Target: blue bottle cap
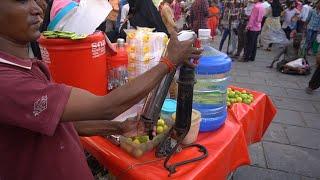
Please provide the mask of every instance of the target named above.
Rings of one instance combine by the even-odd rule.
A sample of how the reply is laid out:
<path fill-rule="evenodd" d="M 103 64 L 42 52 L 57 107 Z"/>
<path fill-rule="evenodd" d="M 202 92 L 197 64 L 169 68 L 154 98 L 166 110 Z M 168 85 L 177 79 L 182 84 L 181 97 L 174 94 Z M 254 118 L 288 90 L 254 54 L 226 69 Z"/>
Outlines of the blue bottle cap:
<path fill-rule="evenodd" d="M 199 63 L 196 69 L 196 74 L 204 75 L 213 74 L 220 74 L 228 72 L 231 70 L 231 60 L 227 55 L 222 53 L 220 53 L 210 56 L 203 56 L 199 59 Z"/>

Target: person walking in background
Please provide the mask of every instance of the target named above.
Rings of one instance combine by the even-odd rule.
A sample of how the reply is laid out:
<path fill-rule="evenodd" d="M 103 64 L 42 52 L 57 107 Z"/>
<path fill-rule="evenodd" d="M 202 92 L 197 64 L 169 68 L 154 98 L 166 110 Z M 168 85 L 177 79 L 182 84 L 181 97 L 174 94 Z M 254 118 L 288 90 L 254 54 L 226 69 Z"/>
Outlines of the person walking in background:
<path fill-rule="evenodd" d="M 171 5 L 172 10 L 173 9 L 175 23 L 176 22 L 181 18 L 182 13 L 181 0 L 174 0 L 172 4 Z"/>
<path fill-rule="evenodd" d="M 308 52 L 310 49 L 312 44 L 316 39 L 317 34 L 320 32 L 320 2 L 319 0 L 316 4 L 316 7 L 312 10 L 310 12 L 308 17 L 306 21 L 307 25 L 306 43 L 305 48 L 306 46 L 306 51 L 309 55 L 309 52 Z"/>
<path fill-rule="evenodd" d="M 220 43 L 219 47 L 219 51 L 221 51 L 223 47 L 225 40 L 230 36 L 231 47 L 226 51 L 228 51 L 227 54 L 233 54 L 237 47 L 237 35 L 238 19 L 240 10 L 239 5 L 235 0 L 234 2 L 230 2 L 226 3 L 224 14 L 223 18 L 221 23 L 223 27 L 223 34 Z"/>
<path fill-rule="evenodd" d="M 263 8 L 262 1 L 264 0 L 256 0 L 256 4 L 255 4 L 251 14 L 249 20 L 247 27 L 248 32 L 247 33 L 247 37 L 245 49 L 245 55 L 243 61 L 242 59 L 243 62 L 254 61 L 256 56 L 257 44 L 257 39 L 259 34 L 261 30 L 261 25 L 263 17 L 265 13 L 264 6 Z"/>
<path fill-rule="evenodd" d="M 209 15 L 208 8 L 209 10 L 209 5 L 207 0 L 195 0 L 193 4 L 192 5 L 190 14 L 191 28 L 194 32 L 198 33 L 198 30 L 201 29 L 208 29 L 207 22 Z"/>
<path fill-rule="evenodd" d="M 292 30 L 296 30 L 292 28 L 295 28 L 292 19 L 293 21 L 294 16 L 295 16 L 299 13 L 297 9 L 295 7 L 295 3 L 296 2 L 292 1 L 288 3 L 288 8 L 285 10 L 283 15 L 284 19 L 282 26 L 283 29 L 286 34 L 287 40 L 288 38 L 290 41 L 290 37 Z"/>
<path fill-rule="evenodd" d="M 266 0 L 262 3 L 262 7 L 263 6 L 265 11 L 265 15 L 264 16 L 261 24 L 261 28 L 263 28 L 266 20 L 271 14 L 270 11 L 271 13 L 271 5 L 272 1 L 270 0 Z M 261 41 L 261 32 L 258 37 L 258 47 L 263 47 L 263 45 Z"/>
<path fill-rule="evenodd" d="M 306 28 L 305 27 L 306 23 L 309 13 L 312 9 L 311 5 L 310 7 L 311 2 L 309 0 L 305 0 L 305 3 L 302 8 L 300 15 L 302 24 L 301 23 L 301 28 L 302 28 L 301 32 L 305 32 Z"/>
<path fill-rule="evenodd" d="M 303 7 L 303 3 L 299 0 L 296 0 L 296 2 L 295 0 L 296 8 L 300 13 Z"/>
<path fill-rule="evenodd" d="M 320 86 L 320 53 L 319 53 L 316 58 L 317 68 L 314 73 L 310 81 L 309 80 L 309 84 L 307 88 L 306 89 L 306 93 L 311 94 L 312 94 L 314 90 L 318 89 Z"/>
<path fill-rule="evenodd" d="M 280 21 L 280 17 L 282 9 L 281 5 L 279 0 L 274 0 L 271 4 L 271 13 L 270 11 L 271 16 L 267 18 L 265 23 L 263 27 L 262 26 L 261 37 L 261 41 L 264 46 L 267 46 L 267 51 L 271 51 L 272 44 L 279 44 L 283 46 L 284 44 L 284 46 L 289 43 L 285 33 L 281 27 Z"/>
<path fill-rule="evenodd" d="M 219 23 L 220 15 L 220 11 L 217 5 L 216 0 L 211 1 L 213 2 L 208 2 L 210 3 L 209 6 L 210 6 L 209 9 L 209 13 L 211 16 L 208 20 L 208 28 L 212 29 L 211 30 L 211 36 L 213 39 L 216 35 L 216 33 Z"/>
<path fill-rule="evenodd" d="M 237 29 L 238 31 L 238 41 L 237 50 L 236 54 L 231 58 L 238 58 L 241 54 L 245 46 L 246 42 L 246 32 L 247 34 L 246 28 L 249 16 L 247 16 L 245 12 L 245 8 L 241 6 L 244 6 L 244 4 L 241 4 L 239 18 L 239 24 Z"/>
<path fill-rule="evenodd" d="M 162 20 L 166 27 L 170 35 L 173 31 L 176 31 L 176 25 L 174 19 L 174 14 L 172 9 L 171 8 L 171 3 L 174 1 L 172 0 L 164 0 L 164 4 L 161 10 L 161 16 Z"/>

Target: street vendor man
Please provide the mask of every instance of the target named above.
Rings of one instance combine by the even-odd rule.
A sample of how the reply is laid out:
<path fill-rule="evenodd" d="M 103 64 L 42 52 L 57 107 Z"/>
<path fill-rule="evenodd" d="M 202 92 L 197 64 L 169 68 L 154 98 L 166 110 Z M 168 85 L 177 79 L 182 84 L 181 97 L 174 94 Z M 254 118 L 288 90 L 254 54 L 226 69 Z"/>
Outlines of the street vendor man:
<path fill-rule="evenodd" d="M 93 178 L 85 159 L 84 152 L 79 140 L 78 134 L 83 135 L 105 135 L 116 134 L 129 136 L 143 130 L 143 126 L 135 119 L 122 122 L 114 122 L 110 121 L 141 100 L 162 80 L 165 75 L 176 67 L 182 64 L 189 64 L 188 58 L 199 58 L 202 50 L 192 47 L 192 41 L 179 42 L 174 32 L 171 38 L 166 55 L 158 65 L 136 79 L 104 96 L 96 96 L 84 90 L 62 84 L 53 83 L 48 69 L 43 62 L 29 58 L 29 42 L 37 40 L 40 36 L 39 28 L 42 21 L 41 17 L 43 12 L 37 4 L 37 0 L 0 0 L 0 7 L 0 136 L 0 180 L 26 179 L 39 180 L 87 180 Z"/>

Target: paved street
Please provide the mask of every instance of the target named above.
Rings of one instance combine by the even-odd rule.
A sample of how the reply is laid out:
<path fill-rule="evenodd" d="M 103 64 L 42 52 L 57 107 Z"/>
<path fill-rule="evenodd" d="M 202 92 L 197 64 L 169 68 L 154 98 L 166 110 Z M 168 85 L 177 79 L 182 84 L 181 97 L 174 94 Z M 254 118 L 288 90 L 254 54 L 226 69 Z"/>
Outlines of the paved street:
<path fill-rule="evenodd" d="M 252 163 L 250 166 L 245 166 L 238 169 L 232 178 L 235 180 L 306 180 L 320 179 L 320 90 L 316 91 L 313 95 L 307 95 L 304 91 L 311 76 L 299 76 L 282 74 L 273 69 L 266 68 L 272 60 L 278 48 L 274 48 L 272 53 L 262 50 L 258 50 L 256 61 L 247 63 L 238 62 L 234 62 L 232 74 L 232 84 L 235 85 L 265 92 L 271 97 L 278 110 L 277 115 L 269 127 L 262 142 L 254 144 L 250 146 L 250 152 Z M 310 62 L 313 66 L 315 63 L 315 58 L 311 57 Z M 215 47 L 217 47 L 218 40 L 216 40 Z"/>

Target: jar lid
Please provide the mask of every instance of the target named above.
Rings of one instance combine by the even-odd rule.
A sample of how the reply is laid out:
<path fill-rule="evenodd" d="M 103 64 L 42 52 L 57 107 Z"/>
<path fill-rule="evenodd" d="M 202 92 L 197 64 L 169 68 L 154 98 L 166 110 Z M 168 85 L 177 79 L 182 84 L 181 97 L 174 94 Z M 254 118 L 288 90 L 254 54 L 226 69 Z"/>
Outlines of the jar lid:
<path fill-rule="evenodd" d="M 168 113 L 172 113 L 176 112 L 177 102 L 176 100 L 170 99 L 165 99 L 164 103 L 161 110 Z"/>
<path fill-rule="evenodd" d="M 206 38 L 211 38 L 211 29 L 199 29 L 198 31 L 198 35 L 199 39 Z"/>
<path fill-rule="evenodd" d="M 231 70 L 232 62 L 230 58 L 226 55 L 222 53 L 218 53 L 218 54 L 210 56 L 203 56 L 199 59 L 199 63 L 197 67 L 196 68 L 196 74 L 206 75 L 211 74 L 218 74 L 225 73 Z"/>

